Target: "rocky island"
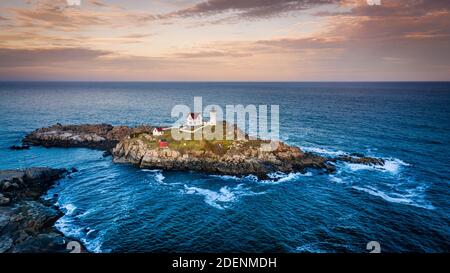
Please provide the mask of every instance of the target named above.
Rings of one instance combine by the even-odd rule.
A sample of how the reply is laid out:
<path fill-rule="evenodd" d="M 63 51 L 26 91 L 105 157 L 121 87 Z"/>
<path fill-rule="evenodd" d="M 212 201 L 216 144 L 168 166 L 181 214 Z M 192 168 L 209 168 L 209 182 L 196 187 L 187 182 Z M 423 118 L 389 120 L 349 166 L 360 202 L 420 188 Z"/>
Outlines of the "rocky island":
<path fill-rule="evenodd" d="M 232 127 L 231 133 L 242 136 L 234 140 L 205 140 L 176 140 L 171 134 L 171 130 L 165 130 L 147 125 L 135 127 L 121 126 L 114 126 L 107 124 L 64 125 L 58 124 L 45 128 L 41 128 L 27 135 L 23 140 L 23 145 L 41 145 L 47 147 L 83 147 L 101 149 L 112 155 L 114 163 L 130 163 L 142 168 L 184 171 L 188 170 L 209 173 L 243 176 L 251 174 L 265 179 L 268 173 L 280 172 L 284 173 L 297 172 L 304 172 L 308 169 L 318 169 L 330 173 L 336 171 L 335 162 L 340 161 L 372 165 L 384 165 L 383 159 L 367 157 L 357 154 L 347 155 L 334 158 L 327 157 L 303 151 L 297 147 L 290 146 L 282 142 L 277 142 L 274 150 L 268 150 L 260 149 L 264 143 L 268 145 L 269 141 L 250 137 L 239 130 L 236 126 L 221 122 L 223 128 Z M 158 133 L 153 133 L 156 128 Z"/>
<path fill-rule="evenodd" d="M 7 252 L 20 252 L 24 253 L 43 252 L 70 252 L 66 248 L 67 243 L 74 240 L 65 237 L 63 234 L 54 228 L 54 223 L 62 216 L 62 212 L 55 207 L 40 198 L 57 180 L 68 174 L 68 170 L 62 169 L 38 168 L 29 168 L 21 170 L 4 170 L 0 171 L 0 253 Z"/>
<path fill-rule="evenodd" d="M 361 154 L 352 154 L 335 157 L 327 157 L 303 151 L 298 147 L 290 146 L 282 142 L 276 142 L 273 149 L 261 149 L 271 141 L 251 137 L 242 132 L 237 126 L 221 122 L 214 125 L 205 125 L 201 127 L 214 126 L 221 126 L 227 134 L 232 134 L 237 138 L 229 141 L 227 138 L 207 140 L 207 137 L 199 140 L 191 139 L 178 139 L 173 136 L 171 128 L 163 128 L 146 125 L 134 127 L 99 124 L 64 125 L 60 124 L 38 129 L 25 136 L 21 146 L 14 147 L 14 150 L 28 149 L 32 146 L 57 147 L 82 147 L 103 150 L 107 155 L 111 155 L 114 162 L 132 164 L 140 168 L 144 168 L 183 171 L 195 171 L 207 173 L 241 176 L 254 175 L 260 178 L 266 178 L 271 173 L 305 172 L 309 169 L 321 170 L 326 173 L 336 172 L 336 162 L 341 161 L 360 164 L 375 165 L 384 165 L 384 159 L 367 157 Z M 68 252 L 66 245 L 70 240 L 54 228 L 54 224 L 63 214 L 54 206 L 40 198 L 57 180 L 70 173 L 66 169 L 30 168 L 22 170 L 8 170 L 0 171 L 0 252 Z"/>

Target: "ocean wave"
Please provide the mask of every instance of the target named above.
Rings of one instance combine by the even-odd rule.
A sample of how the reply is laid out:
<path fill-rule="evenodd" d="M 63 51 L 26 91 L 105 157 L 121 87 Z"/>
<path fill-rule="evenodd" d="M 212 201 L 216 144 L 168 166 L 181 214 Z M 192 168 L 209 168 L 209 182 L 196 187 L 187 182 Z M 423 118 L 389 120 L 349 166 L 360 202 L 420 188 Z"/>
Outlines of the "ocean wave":
<path fill-rule="evenodd" d="M 165 176 L 163 175 L 161 170 L 157 169 L 142 169 L 143 172 L 147 172 L 151 173 L 152 177 L 154 178 L 156 182 L 161 183 L 163 183 Z"/>
<path fill-rule="evenodd" d="M 77 208 L 74 204 L 70 203 L 61 204 L 59 200 L 56 205 L 63 211 L 64 215 L 56 221 L 55 226 L 56 229 L 63 233 L 66 237 L 73 238 L 82 242 L 88 251 L 96 253 L 102 252 L 101 248 L 103 240 L 103 236 L 95 236 L 96 230 L 88 227 L 83 227 L 77 223 L 79 220 L 90 214 L 95 210 L 92 209 L 88 210 L 81 214 L 76 215 Z M 94 236 L 94 238 L 89 238 Z"/>
<path fill-rule="evenodd" d="M 205 203 L 209 205 L 218 209 L 225 209 L 229 208 L 228 203 L 233 203 L 243 196 L 246 196 L 260 194 L 264 194 L 265 192 L 256 193 L 244 188 L 242 183 L 235 187 L 231 188 L 227 186 L 220 188 L 219 191 L 213 191 L 213 190 L 196 187 L 190 187 L 184 184 L 184 194 L 195 194 L 203 196 Z"/>
<path fill-rule="evenodd" d="M 76 217 L 81 219 L 86 217 L 93 213 L 94 211 L 95 213 L 95 209 L 89 209 L 82 213 L 77 215 Z"/>
<path fill-rule="evenodd" d="M 89 251 L 95 253 L 110 252 L 107 250 L 102 249 L 103 244 L 104 242 L 104 238 L 106 234 L 106 230 L 103 230 L 97 233 L 96 237 L 92 239 L 90 239 L 86 238 L 92 236 L 91 234 L 95 233 L 97 231 L 95 230 L 91 230 L 86 233 L 86 237 L 80 239 L 80 240 Z"/>
<path fill-rule="evenodd" d="M 328 251 L 323 250 L 320 248 L 319 248 L 317 243 L 309 243 L 301 246 L 298 246 L 295 250 L 295 252 L 300 253 L 325 253 Z"/>
<path fill-rule="evenodd" d="M 164 178 L 165 179 L 164 175 L 160 172 L 158 174 L 157 172 L 154 176 L 155 180 L 160 183 L 163 183 Z"/>
<path fill-rule="evenodd" d="M 378 165 L 372 165 L 352 163 L 344 163 L 351 171 L 370 170 L 375 170 L 397 174 L 400 172 L 401 168 L 405 166 L 411 165 L 399 159 L 395 158 L 386 158 L 380 157 L 386 162 L 382 166 Z M 314 147 L 301 147 L 301 149 L 307 152 L 311 152 L 316 153 L 321 155 L 336 156 L 349 155 L 349 153 L 340 150 L 334 151 L 322 148 Z"/>
<path fill-rule="evenodd" d="M 435 209 L 432 205 L 425 201 L 421 200 L 418 202 L 412 199 L 415 197 L 418 197 L 418 194 L 414 193 L 411 190 L 410 193 L 406 195 L 404 195 L 397 193 L 391 193 L 391 195 L 388 194 L 380 190 L 376 189 L 372 187 L 366 187 L 352 186 L 353 189 L 367 193 L 371 195 L 379 197 L 389 202 L 402 204 L 414 206 L 432 210 Z M 393 195 L 397 196 L 395 197 L 391 196 Z"/>
<path fill-rule="evenodd" d="M 218 203 L 230 202 L 234 200 L 235 200 L 235 195 L 231 193 L 227 187 L 225 187 L 221 188 L 219 192 L 211 191 L 213 190 L 204 189 L 196 187 L 187 187 L 185 184 L 185 193 L 188 194 L 198 194 L 204 196 L 205 203 L 216 208 L 221 209 L 227 208 L 227 206 L 222 205 Z"/>
<path fill-rule="evenodd" d="M 352 171 L 355 172 L 363 170 L 372 170 L 377 171 L 388 172 L 392 174 L 398 174 L 404 166 L 408 166 L 411 164 L 406 163 L 399 159 L 394 158 L 386 158 L 388 159 L 383 158 L 385 161 L 384 165 L 371 165 L 363 164 L 349 163 L 345 163 L 345 166 Z"/>
<path fill-rule="evenodd" d="M 271 179 L 258 180 L 259 183 L 270 184 L 277 184 L 286 182 L 295 181 L 302 177 L 307 177 L 312 176 L 312 172 L 303 173 L 297 172 L 287 173 L 289 174 L 281 173 L 277 173 L 269 173 L 268 176 Z"/>
<path fill-rule="evenodd" d="M 141 169 L 142 172 L 151 172 L 152 173 L 161 172 L 161 170 L 157 169 Z"/>
<path fill-rule="evenodd" d="M 342 184 L 346 182 L 341 178 L 334 175 L 329 175 L 329 180 L 332 182 L 340 184 Z"/>
<path fill-rule="evenodd" d="M 348 155 L 349 154 L 345 152 L 340 150 L 336 151 L 329 150 L 327 149 L 315 147 L 300 147 L 303 151 L 308 152 L 310 152 L 323 155 L 334 156 Z"/>
<path fill-rule="evenodd" d="M 225 180 L 229 180 L 245 182 L 254 182 L 268 184 L 276 184 L 284 182 L 292 181 L 296 180 L 301 177 L 307 177 L 312 176 L 311 172 L 302 173 L 298 172 L 287 173 L 289 174 L 278 172 L 273 172 L 275 173 L 270 173 L 266 175 L 270 178 L 268 179 L 259 179 L 257 176 L 253 175 L 249 175 L 241 177 L 234 176 L 228 175 L 211 175 L 209 176 Z"/>
<path fill-rule="evenodd" d="M 69 216 L 73 215 L 75 211 L 77 208 L 76 206 L 71 203 L 68 203 L 63 205 L 62 204 L 61 209 L 64 213 L 64 214 Z"/>
<path fill-rule="evenodd" d="M 83 228 L 79 227 L 74 224 L 74 219 L 67 215 L 64 215 L 64 216 L 57 220 L 56 224 L 55 222 L 55 227 L 65 235 L 65 236 L 75 238 L 81 238 L 83 235 Z"/>
<path fill-rule="evenodd" d="M 230 175 L 210 175 L 210 177 L 218 178 L 224 180 L 231 180 L 238 181 L 243 179 L 244 178 Z"/>
<path fill-rule="evenodd" d="M 73 238 L 83 243 L 83 244 L 89 252 L 98 253 L 103 252 L 101 248 L 103 243 L 104 231 L 101 232 L 95 236 L 96 230 L 92 229 L 80 227 L 76 222 L 74 218 L 69 215 L 65 215 L 59 219 L 55 224 L 55 228 L 61 232 L 67 237 Z M 88 238 L 93 237 L 95 238 Z"/>

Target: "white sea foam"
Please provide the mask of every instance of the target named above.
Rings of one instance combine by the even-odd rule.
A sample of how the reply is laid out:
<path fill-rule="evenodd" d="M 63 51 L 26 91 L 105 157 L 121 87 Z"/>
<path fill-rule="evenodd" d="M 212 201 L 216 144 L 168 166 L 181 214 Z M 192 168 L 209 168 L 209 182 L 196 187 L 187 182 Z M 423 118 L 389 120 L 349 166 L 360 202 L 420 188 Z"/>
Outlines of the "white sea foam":
<path fill-rule="evenodd" d="M 411 164 L 406 163 L 399 159 L 393 158 L 395 159 L 389 159 L 385 160 L 384 169 L 392 173 L 398 173 L 403 166 L 408 166 Z"/>
<path fill-rule="evenodd" d="M 257 176 L 253 175 L 249 175 L 241 177 L 234 176 L 228 175 L 209 175 L 212 177 L 221 178 L 219 179 L 227 180 L 240 181 L 244 182 L 248 181 L 269 184 L 274 184 L 296 180 L 301 177 L 307 177 L 312 176 L 312 172 L 303 173 L 299 173 L 299 172 L 284 174 L 286 173 L 277 172 L 273 172 L 275 173 L 270 173 L 266 175 L 270 178 L 268 179 L 259 179 Z"/>
<path fill-rule="evenodd" d="M 77 207 L 70 203 L 60 205 L 58 201 L 57 204 L 61 209 L 65 213 L 64 216 L 57 220 L 55 224 L 55 228 L 64 234 L 65 236 L 79 240 L 86 247 L 88 251 L 96 253 L 102 252 L 101 248 L 103 241 L 103 236 L 98 236 L 94 239 L 89 239 L 86 237 L 92 236 L 95 230 L 78 226 L 74 217 L 74 213 L 77 209 Z M 76 216 L 76 218 L 82 218 L 87 215 L 94 211 L 91 209 L 81 214 Z"/>
<path fill-rule="evenodd" d="M 66 236 L 69 237 L 74 238 L 78 240 L 83 243 L 83 244 L 89 251 L 95 253 L 99 253 L 103 251 L 101 249 L 103 241 L 103 234 L 102 232 L 97 236 L 93 239 L 89 239 L 86 237 L 92 236 L 95 230 L 86 229 L 78 226 L 74 221 L 72 217 L 68 215 L 65 215 L 55 223 L 55 227 Z M 89 230 L 86 233 L 85 230 Z"/>
<path fill-rule="evenodd" d="M 398 174 L 404 166 L 409 166 L 409 164 L 402 161 L 403 160 L 397 159 L 385 159 L 385 161 L 384 165 L 369 165 L 365 164 L 345 163 L 345 164 L 351 171 L 355 172 L 363 170 L 380 171 L 384 172 L 388 172 L 392 174 Z"/>
<path fill-rule="evenodd" d="M 90 209 L 76 216 L 78 218 L 83 218 L 89 215 L 95 211 L 95 209 Z"/>
<path fill-rule="evenodd" d="M 245 177 L 243 178 L 235 176 L 229 175 L 210 175 L 210 177 L 213 177 L 225 180 L 234 180 L 236 181 L 244 179 Z"/>
<path fill-rule="evenodd" d="M 409 164 L 402 161 L 402 160 L 395 158 L 382 158 L 386 161 L 382 166 L 376 165 L 359 164 L 351 163 L 344 163 L 351 171 L 370 170 L 374 170 L 386 172 L 389 172 L 393 174 L 397 174 L 400 172 L 401 168 L 405 166 L 409 166 Z M 323 155 L 333 156 L 337 156 L 348 155 L 349 153 L 342 151 L 334 151 L 316 147 L 301 147 L 301 149 L 307 152 L 311 152 Z"/>
<path fill-rule="evenodd" d="M 94 239 L 88 239 L 85 237 L 81 238 L 80 240 L 86 247 L 90 252 L 96 253 L 109 252 L 106 250 L 102 250 L 102 246 L 104 241 L 104 237 L 106 233 L 106 230 L 101 230 Z M 90 236 L 92 231 L 87 232 L 87 236 Z"/>
<path fill-rule="evenodd" d="M 379 197 L 389 202 L 409 205 L 423 208 L 428 209 L 434 209 L 434 206 L 425 202 L 421 202 L 419 203 L 411 199 L 417 196 L 417 194 L 412 194 L 404 195 L 397 193 L 389 195 L 384 192 L 381 191 L 372 187 L 364 187 L 354 186 L 351 188 L 361 191 L 365 192 L 371 195 Z M 395 197 L 391 196 L 393 195 L 397 196 Z"/>
<path fill-rule="evenodd" d="M 62 205 L 62 208 L 65 213 L 65 215 L 73 215 L 73 214 L 77 208 L 76 206 L 70 203 L 64 205 Z"/>
<path fill-rule="evenodd" d="M 271 179 L 259 180 L 258 181 L 258 182 L 266 184 L 275 184 L 293 181 L 297 180 L 302 177 L 307 177 L 312 176 L 312 172 L 303 173 L 305 174 L 298 172 L 289 173 L 287 174 L 278 172 L 276 173 L 269 173 L 268 176 Z"/>
<path fill-rule="evenodd" d="M 332 182 L 340 184 L 342 184 L 346 182 L 341 178 L 338 177 L 334 175 L 329 175 L 329 180 Z"/>
<path fill-rule="evenodd" d="M 152 173 L 159 172 L 162 170 L 154 169 L 141 169 L 141 171 L 146 172 L 151 172 Z"/>
<path fill-rule="evenodd" d="M 164 178 L 165 179 L 164 175 L 160 172 L 156 173 L 154 177 L 157 182 L 162 183 L 163 183 Z"/>
<path fill-rule="evenodd" d="M 164 175 L 163 175 L 161 170 L 157 169 L 142 169 L 142 171 L 151 173 L 151 175 L 155 180 L 155 181 L 159 183 L 163 183 L 164 179 L 165 179 Z"/>
<path fill-rule="evenodd" d="M 209 205 L 218 209 L 224 209 L 229 208 L 228 203 L 233 203 L 239 198 L 243 196 L 254 195 L 258 194 L 262 194 L 265 192 L 259 193 L 255 193 L 244 188 L 243 189 L 243 184 L 240 184 L 233 188 L 225 186 L 221 188 L 217 191 L 210 190 L 197 187 L 189 187 L 186 185 L 184 185 L 184 193 L 189 194 L 196 194 L 204 196 L 204 201 Z"/>
<path fill-rule="evenodd" d="M 302 177 L 308 177 L 313 176 L 311 172 L 302 173 L 298 172 L 284 173 L 280 172 L 276 172 L 274 173 L 270 173 L 266 175 L 271 179 L 259 179 L 255 176 L 247 176 L 247 179 L 257 182 L 261 183 L 270 184 L 276 184 L 280 183 L 293 181 L 297 180 Z"/>
<path fill-rule="evenodd" d="M 198 194 L 204 196 L 204 199 L 206 203 L 216 208 L 221 209 L 227 208 L 228 207 L 220 204 L 218 203 L 232 202 L 235 198 L 234 194 L 230 192 L 230 191 L 227 187 L 223 187 L 217 192 L 211 190 L 199 188 L 197 187 L 187 187 L 185 184 L 185 189 L 187 194 Z"/>
<path fill-rule="evenodd" d="M 310 152 L 319 154 L 323 155 L 336 156 L 344 155 L 349 154 L 343 151 L 334 151 L 322 148 L 314 147 L 301 147 L 302 150 L 306 152 Z"/>
<path fill-rule="evenodd" d="M 58 220 L 55 224 L 55 227 L 65 235 L 69 237 L 75 238 L 79 238 L 82 237 L 83 233 L 83 228 L 74 225 L 73 220 L 70 216 L 66 215 L 65 215 L 59 219 Z"/>

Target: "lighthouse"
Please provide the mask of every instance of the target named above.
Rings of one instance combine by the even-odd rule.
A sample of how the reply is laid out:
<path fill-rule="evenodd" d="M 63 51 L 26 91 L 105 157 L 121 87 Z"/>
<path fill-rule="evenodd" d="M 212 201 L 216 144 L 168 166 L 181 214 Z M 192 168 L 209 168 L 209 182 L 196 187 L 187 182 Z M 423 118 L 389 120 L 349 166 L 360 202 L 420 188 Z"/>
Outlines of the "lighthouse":
<path fill-rule="evenodd" d="M 209 115 L 210 115 L 209 125 L 216 125 L 217 121 L 217 113 L 214 107 L 213 106 L 212 110 L 211 110 Z"/>

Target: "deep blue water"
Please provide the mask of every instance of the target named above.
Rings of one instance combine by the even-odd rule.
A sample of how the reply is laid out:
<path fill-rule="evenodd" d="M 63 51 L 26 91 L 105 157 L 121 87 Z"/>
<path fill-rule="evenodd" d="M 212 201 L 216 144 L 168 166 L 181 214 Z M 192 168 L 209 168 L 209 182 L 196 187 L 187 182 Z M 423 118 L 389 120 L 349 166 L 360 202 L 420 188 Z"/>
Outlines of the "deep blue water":
<path fill-rule="evenodd" d="M 34 166 L 73 167 L 80 169 L 71 179 L 65 179 L 47 194 L 59 193 L 57 203 L 67 214 L 57 222 L 57 228 L 66 234 L 82 240 L 92 252 L 171 252 L 175 251 L 186 252 L 366 252 L 367 241 L 379 241 L 383 252 L 450 252 L 450 189 L 450 83 L 0 83 L 0 169 L 8 169 Z M 58 123 L 110 123 L 115 125 L 168 124 L 174 121 L 169 115 L 174 104 L 193 104 L 193 96 L 202 96 L 205 104 L 280 104 L 280 136 L 286 142 L 310 151 L 331 155 L 357 152 L 386 159 L 386 167 L 378 168 L 341 163 L 335 175 L 322 174 L 312 171 L 305 174 L 291 174 L 278 181 L 259 181 L 251 177 L 240 178 L 193 173 L 141 170 L 132 166 L 113 164 L 110 157 L 102 158 L 102 151 L 77 148 L 68 149 L 35 147 L 24 151 L 10 151 L 8 147 L 19 142 L 25 134 L 37 128 Z"/>

